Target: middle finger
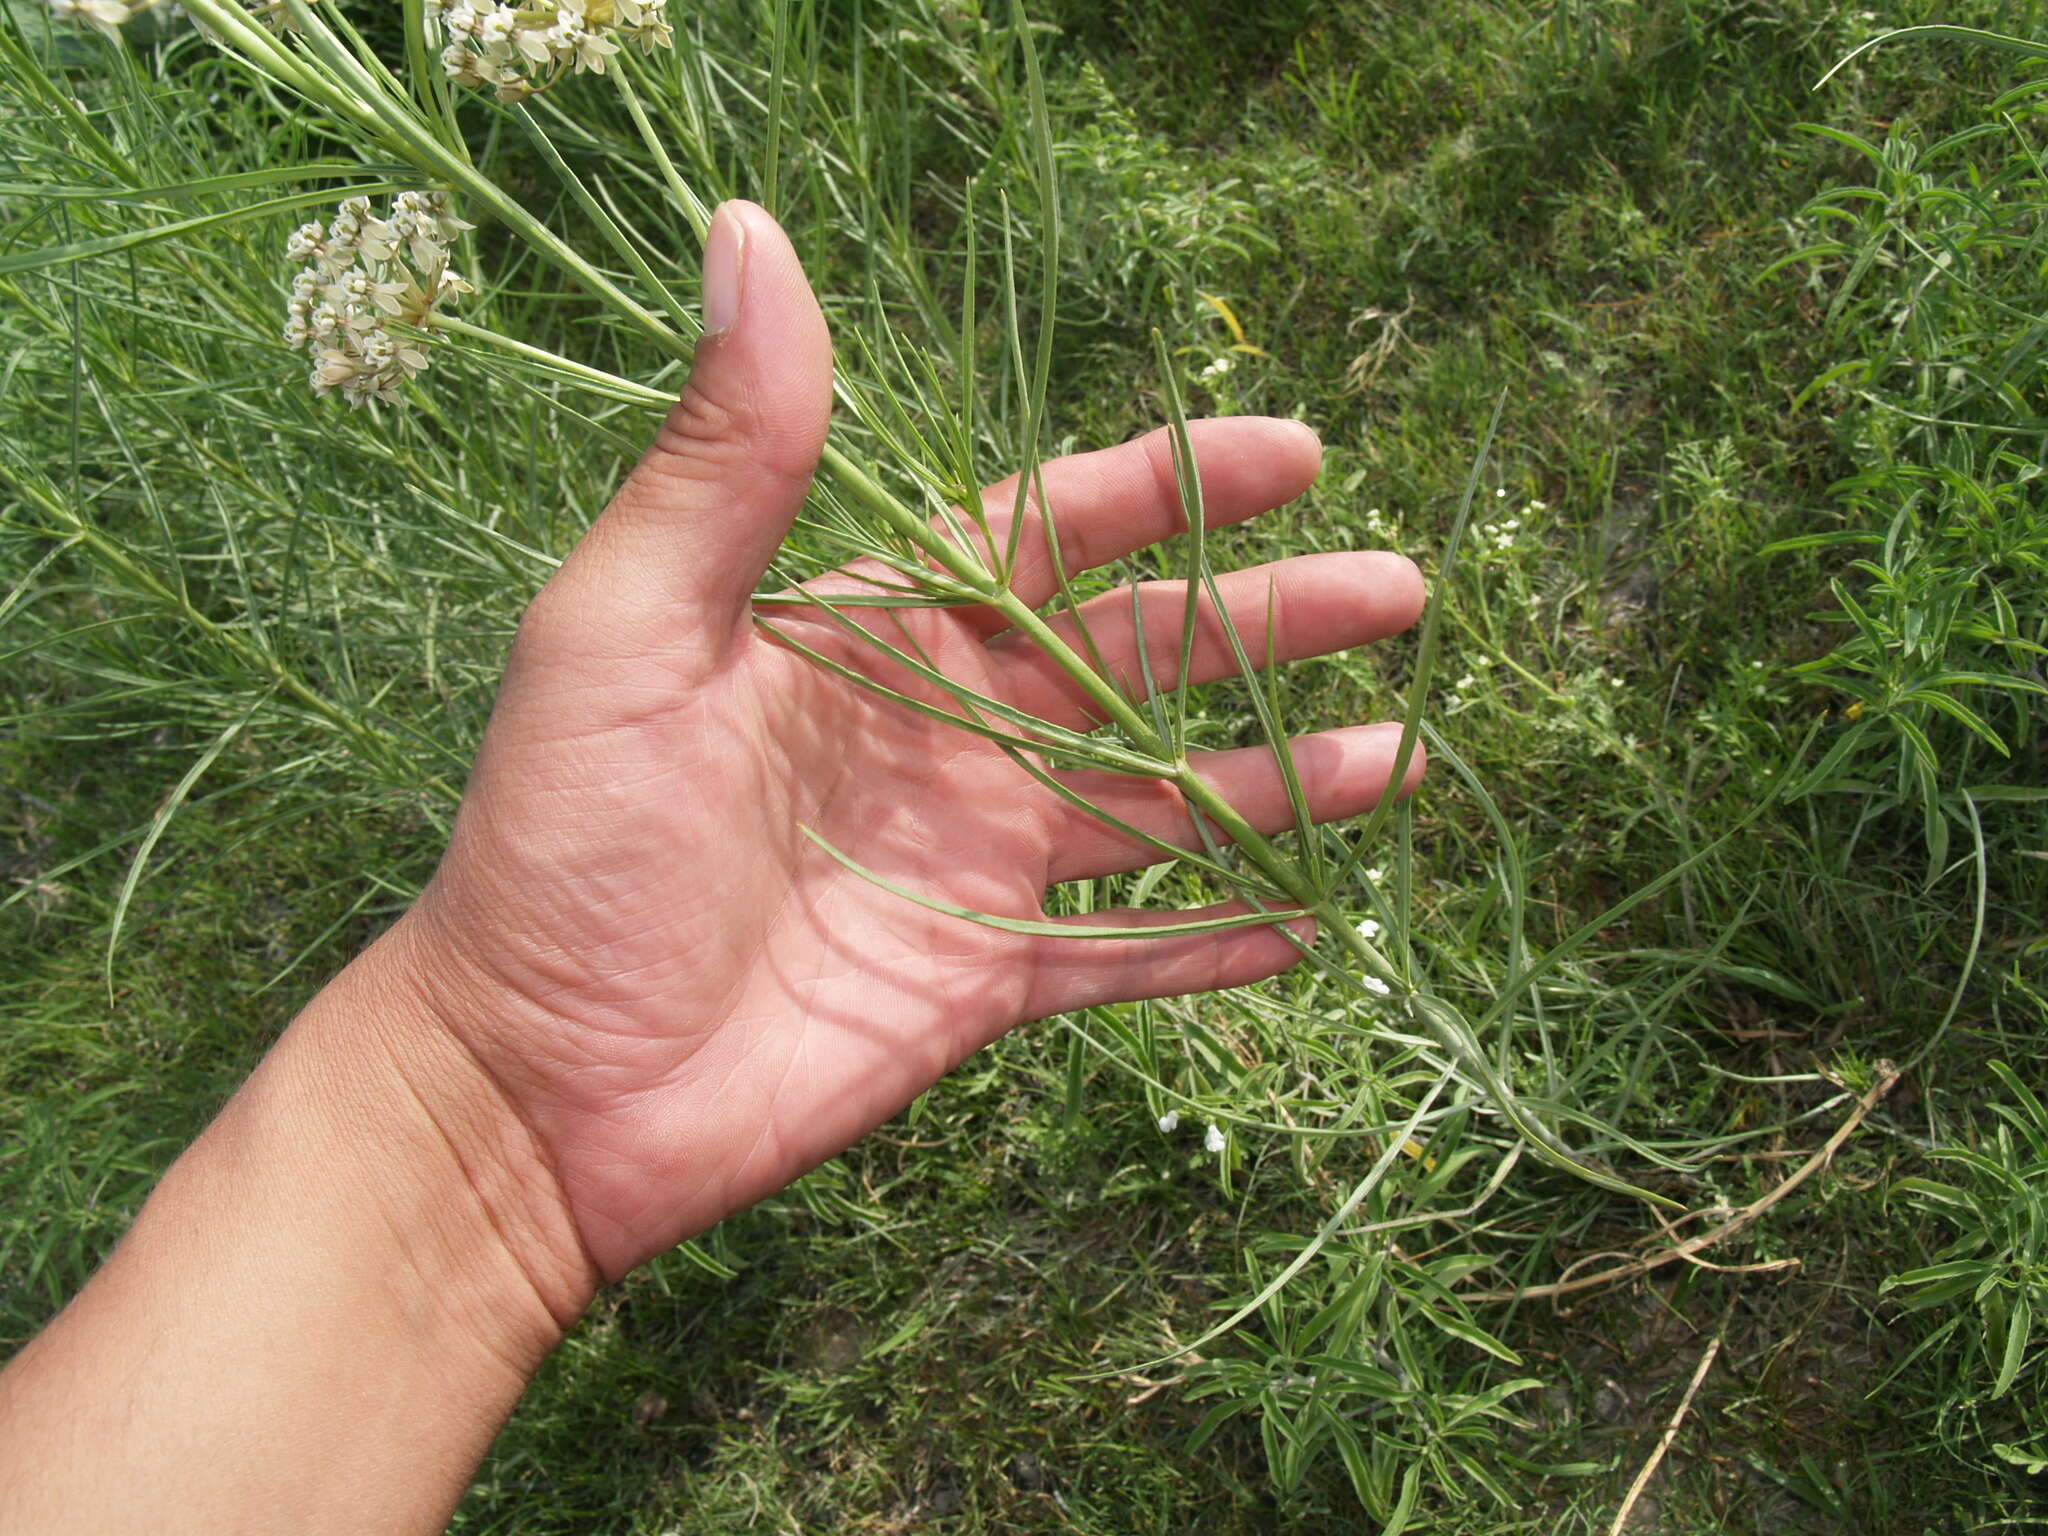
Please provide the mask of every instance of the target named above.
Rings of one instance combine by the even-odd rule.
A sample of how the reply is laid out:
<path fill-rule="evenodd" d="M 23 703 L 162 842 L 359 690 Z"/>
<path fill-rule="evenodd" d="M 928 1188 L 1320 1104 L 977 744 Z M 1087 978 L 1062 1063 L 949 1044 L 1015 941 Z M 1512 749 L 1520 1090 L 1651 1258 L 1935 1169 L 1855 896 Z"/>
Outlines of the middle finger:
<path fill-rule="evenodd" d="M 1423 581 L 1413 561 L 1391 552 L 1337 552 L 1306 555 L 1219 575 L 1215 584 L 1248 658 L 1255 666 L 1324 654 L 1399 633 L 1416 621 L 1424 601 Z M 1134 612 L 1133 587 L 1121 588 L 1047 620 L 1048 627 L 1081 656 L 1089 655 L 1080 637 L 1083 625 L 1116 683 L 1133 699 L 1144 696 L 1147 671 L 1159 691 L 1234 675 L 1239 666 L 1210 593 L 1201 594 L 1187 679 L 1179 677 L 1186 585 L 1181 580 L 1139 583 Z M 1072 728 L 1097 723 L 1085 693 L 1050 654 L 1021 633 L 1011 630 L 988 644 L 1009 702 L 1050 722 Z"/>

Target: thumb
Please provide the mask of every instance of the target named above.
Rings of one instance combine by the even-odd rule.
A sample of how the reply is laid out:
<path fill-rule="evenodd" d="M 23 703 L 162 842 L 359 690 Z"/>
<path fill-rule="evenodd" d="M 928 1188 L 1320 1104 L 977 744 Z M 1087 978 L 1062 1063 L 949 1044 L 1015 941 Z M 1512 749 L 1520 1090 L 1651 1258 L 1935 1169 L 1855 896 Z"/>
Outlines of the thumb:
<path fill-rule="evenodd" d="M 653 640 L 672 647 L 680 629 L 714 658 L 744 633 L 751 593 L 803 502 L 827 432 L 832 395 L 832 348 L 824 319 L 790 240 L 764 208 L 736 199 L 718 207 L 705 240 L 703 278 L 704 333 L 684 387 L 649 449 L 551 585 L 568 587 L 555 600 L 581 607 L 629 647 Z"/>

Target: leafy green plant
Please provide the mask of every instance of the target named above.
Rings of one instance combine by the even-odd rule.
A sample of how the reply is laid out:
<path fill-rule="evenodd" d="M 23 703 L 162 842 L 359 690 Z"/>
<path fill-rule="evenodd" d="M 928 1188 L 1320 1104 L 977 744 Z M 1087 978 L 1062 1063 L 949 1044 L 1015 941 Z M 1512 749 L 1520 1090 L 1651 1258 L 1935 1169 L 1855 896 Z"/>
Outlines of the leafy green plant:
<path fill-rule="evenodd" d="M 1834 789 L 1874 796 L 1876 810 L 1904 804 L 1920 815 L 1931 879 L 1947 866 L 1952 828 L 1971 834 L 1975 803 L 2020 794 L 2048 709 L 2042 662 L 2048 655 L 2048 506 L 2029 444 L 2041 428 L 2035 398 L 2048 337 L 2048 292 L 2040 278 L 2048 179 L 2026 135 L 2048 82 L 2029 82 L 1992 104 L 1982 121 L 1933 140 L 1902 120 L 1879 143 L 1838 128 L 1811 127 L 1867 164 L 1869 184 L 1836 186 L 1807 204 L 1801 223 L 1824 236 L 1785 261 L 1805 265 L 1826 301 L 1828 336 L 1848 356 L 1809 386 L 1809 397 L 1847 399 L 1842 429 L 1860 470 L 1834 488 L 1842 526 L 1776 542 L 1765 554 L 1848 546 L 1866 551 L 1828 585 L 1837 606 L 1815 617 L 1850 631 L 1844 642 L 1793 671 L 1847 698 L 1842 727 L 1798 790 Z M 1910 28 L 1875 39 L 1939 36 L 1983 40 L 1967 28 Z M 1987 177 L 1972 157 L 1990 141 L 2006 144 L 2002 165 Z M 1993 40 L 2016 51 L 2044 52 L 2011 39 Z"/>
<path fill-rule="evenodd" d="M 1954 1176 L 1952 1182 L 1909 1176 L 1892 1186 L 1903 1202 L 1954 1231 L 1954 1238 L 1931 1255 L 1931 1262 L 1888 1278 L 1884 1290 L 1897 1293 L 1907 1308 L 1945 1315 L 1913 1353 L 1943 1352 L 1951 1362 L 1953 1386 L 1940 1411 L 1946 1437 L 1960 1450 L 1973 1450 L 1986 1439 L 1995 1458 L 2034 1475 L 2048 1470 L 2048 1420 L 2038 1388 L 2048 1347 L 2048 1109 L 2005 1062 L 1990 1065 L 2008 1100 L 1992 1103 L 1990 1133 L 1975 1146 L 1942 1146 L 1927 1155 Z M 2001 1423 L 2016 1425 L 2010 1440 L 1996 1436 Z"/>
<path fill-rule="evenodd" d="M 1504 1510 L 1514 1499 L 1488 1468 L 1488 1452 L 1515 1418 L 1514 1399 L 1543 1383 L 1527 1375 L 1501 1379 L 1492 1362 L 1520 1368 L 1521 1357 L 1483 1326 L 1455 1288 L 1486 1261 L 1456 1250 L 1419 1260 L 1404 1256 L 1394 1236 L 1471 1215 L 1505 1179 L 1516 1158 L 1465 1140 L 1461 1114 L 1430 1131 L 1426 1146 L 1404 1126 L 1394 1132 L 1367 1183 L 1333 1220 L 1333 1239 L 1307 1271 L 1296 1273 L 1313 1250 L 1298 1240 L 1265 1240 L 1246 1255 L 1249 1278 L 1258 1288 L 1254 1317 L 1234 1335 L 1232 1354 L 1190 1367 L 1190 1398 L 1217 1398 L 1193 1434 L 1196 1452 L 1232 1417 L 1256 1412 L 1274 1484 L 1285 1501 L 1296 1503 L 1306 1474 L 1321 1457 L 1339 1458 L 1365 1511 L 1395 1533 L 1407 1526 L 1424 1488 L 1477 1488 Z M 1396 1218 L 1384 1197 L 1368 1202 L 1388 1168 L 1404 1160 L 1421 1164 Z M 1261 1259 L 1292 1255 L 1275 1280 Z M 1446 1355 L 1465 1359 L 1463 1370 L 1446 1370 Z M 1361 1204 L 1368 1220 L 1349 1219 Z"/>
<path fill-rule="evenodd" d="M 1144 129 L 1094 68 L 1083 66 L 1054 106 L 1068 127 L 1056 147 L 1061 218 L 1073 253 L 1066 283 L 1091 299 L 1097 318 L 1124 324 L 1161 324 L 1187 307 L 1201 281 L 1214 282 L 1218 271 L 1277 253 L 1277 242 L 1261 215 L 1260 189 L 1234 176 L 1205 179 L 1167 152 L 1159 136 Z"/>
<path fill-rule="evenodd" d="M 1813 617 L 1847 636 L 1791 672 L 1847 700 L 1829 748 L 1794 792 L 1857 795 L 1866 805 L 1842 858 L 1894 809 L 1914 815 L 1924 843 L 1928 884 L 1960 865 L 1975 871 L 1977 924 L 1942 1026 L 1956 1015 L 1979 953 L 1990 850 L 2026 846 L 2040 831 L 2038 761 L 2048 717 L 2048 501 L 2038 460 L 2048 292 L 2042 281 L 2048 177 L 2034 144 L 2048 79 L 2016 84 L 1959 131 L 1931 135 L 1909 121 L 1893 121 L 1881 142 L 1836 128 L 1809 127 L 1862 162 L 1868 183 L 1833 187 L 1808 204 L 1801 223 L 1822 237 L 1786 260 L 1807 266 L 1831 342 L 1847 356 L 1808 386 L 1807 397 L 1841 402 L 1840 431 L 1858 471 L 1834 487 L 1841 527 L 1779 541 L 1766 554 L 1845 547 L 1861 551 L 1828 585 L 1836 606 Z M 1977 1129 L 1968 1146 L 1939 1145 L 1927 1154 L 1954 1182 L 1910 1176 L 1892 1186 L 1905 1203 L 1955 1232 L 1928 1263 L 1889 1277 L 1883 1288 L 1939 1320 L 1907 1359 L 1947 1361 L 1938 1414 L 1943 1440 L 1972 1455 L 1986 1442 L 1997 1459 L 2035 1473 L 2048 1468 L 2040 1418 L 2025 1387 L 2041 1348 L 2048 1234 L 2048 1113 L 2005 1063 L 1989 1066 L 2005 1099 L 1968 1118 Z M 1865 41 L 1838 69 L 1882 44 L 1952 42 L 2042 61 L 2048 46 L 1964 26 L 1905 27 Z M 1951 863 L 1954 832 L 1968 849 Z"/>
<path fill-rule="evenodd" d="M 1980 468 L 1897 465 L 1869 472 L 1835 488 L 1857 521 L 1882 522 L 1881 531 L 1787 541 L 1776 549 L 1846 541 L 1870 546 L 1873 554 L 1849 562 L 1858 583 L 1838 576 L 1829 583 L 1838 608 L 1819 617 L 1851 629 L 1850 637 L 1824 656 L 1795 665 L 1792 672 L 1849 697 L 1843 729 L 1800 789 L 1870 794 L 1878 811 L 1899 804 L 1919 810 L 1926 839 L 1930 879 L 1947 865 L 1952 825 L 1969 832 L 1973 803 L 2028 794 L 1999 784 L 2034 747 L 2048 688 L 2036 674 L 2048 648 L 2048 610 L 2039 599 L 2048 575 L 2048 518 L 2043 517 L 2038 467 L 2016 451 L 2003 450 Z M 1968 467 L 1974 455 L 1961 448 L 1950 455 Z"/>

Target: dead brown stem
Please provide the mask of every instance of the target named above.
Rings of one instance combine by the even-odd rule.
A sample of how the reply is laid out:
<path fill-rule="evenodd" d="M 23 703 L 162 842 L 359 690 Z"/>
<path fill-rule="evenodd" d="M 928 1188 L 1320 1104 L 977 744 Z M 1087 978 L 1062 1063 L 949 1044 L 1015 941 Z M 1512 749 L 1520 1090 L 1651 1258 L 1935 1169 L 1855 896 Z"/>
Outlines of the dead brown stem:
<path fill-rule="evenodd" d="M 1693 1256 L 1742 1232 L 1768 1210 L 1785 1199 L 1828 1162 L 1871 1111 L 1895 1086 L 1902 1074 L 1890 1061 L 1877 1062 L 1877 1079 L 1859 1099 L 1852 1112 L 1821 1147 L 1767 1193 L 1710 1230 L 1652 1254 L 1641 1256 L 1589 1275 L 1539 1286 L 1472 1293 L 1463 1299 L 1476 1302 L 1500 1302 L 1561 1297 L 1630 1280 L 1674 1262 L 1693 1260 Z"/>

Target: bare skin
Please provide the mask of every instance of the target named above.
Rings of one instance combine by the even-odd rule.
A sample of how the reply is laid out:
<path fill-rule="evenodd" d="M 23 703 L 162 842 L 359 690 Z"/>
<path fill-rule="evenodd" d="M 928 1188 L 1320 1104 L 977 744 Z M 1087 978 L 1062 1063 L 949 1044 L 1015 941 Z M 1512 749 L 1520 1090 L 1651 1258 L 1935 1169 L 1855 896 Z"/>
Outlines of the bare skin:
<path fill-rule="evenodd" d="M 848 871 L 802 835 L 805 826 L 888 878 L 971 909 L 1037 918 L 1049 885 L 1143 865 L 1157 856 L 1074 811 L 985 742 L 863 692 L 779 643 L 777 633 L 866 671 L 874 656 L 821 618 L 778 607 L 760 624 L 751 594 L 803 499 L 830 414 L 831 343 L 793 251 L 765 212 L 727 204 L 707 249 L 707 314 L 722 322 L 653 448 L 525 616 L 447 854 L 420 903 L 312 1003 L 214 1125 L 175 1165 L 105 1269 L 0 1378 L 0 1530 L 439 1530 L 532 1371 L 605 1282 L 774 1191 L 889 1118 L 961 1060 L 1021 1022 L 1081 1006 L 1254 982 L 1296 962 L 1294 945 L 1269 928 L 1112 942 L 1003 933 L 914 906 Z M 1222 591 L 1246 636 L 1264 636 L 1270 604 L 1280 659 L 1319 654 L 1396 633 L 1419 614 L 1422 582 L 1404 558 L 1371 553 L 1307 556 L 1225 578 Z M 1046 496 L 1071 565 L 1098 565 L 1171 534 L 1180 519 L 1163 436 L 1049 465 Z M 945 672 L 1045 716 L 1086 725 L 1084 699 L 1038 650 L 984 611 L 906 614 L 907 630 Z M 1194 441 L 1211 521 L 1234 522 L 1294 498 L 1314 479 L 1320 448 L 1298 423 L 1239 418 L 1196 424 Z M 1321 820 L 1358 813 L 1387 790 L 1398 731 L 1361 726 L 1298 742 L 1312 812 Z M 1292 821 L 1269 754 L 1245 750 L 1196 763 L 1263 830 Z M 1095 775 L 1083 787 L 1129 822 L 1170 840 L 1191 836 L 1179 797 L 1155 784 Z M 1170 672 L 1178 642 L 1179 588 L 1142 593 L 1154 672 Z M 1113 667 L 1137 671 L 1128 594 L 1111 594 L 1092 622 Z M 1233 670 L 1213 625 L 1190 666 L 1195 681 Z M 1035 603 L 1053 594 L 1043 555 L 1019 587 Z M 987 505 L 1007 516 L 1014 488 L 993 487 Z"/>

